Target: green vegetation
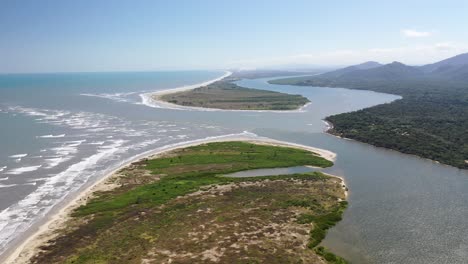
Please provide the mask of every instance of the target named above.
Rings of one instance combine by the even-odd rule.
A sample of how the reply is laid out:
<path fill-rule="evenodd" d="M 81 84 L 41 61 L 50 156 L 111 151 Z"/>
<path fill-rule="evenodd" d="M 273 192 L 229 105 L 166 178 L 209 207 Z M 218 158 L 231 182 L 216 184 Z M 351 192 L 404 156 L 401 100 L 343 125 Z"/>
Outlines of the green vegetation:
<path fill-rule="evenodd" d="M 364 142 L 377 146 L 397 150 L 404 153 L 412 154 L 464 169 L 468 168 L 468 102 L 468 83 L 459 81 L 454 81 L 428 76 L 397 78 L 383 78 L 371 77 L 361 72 L 359 77 L 355 74 L 331 78 L 325 77 L 309 77 L 291 78 L 271 81 L 271 83 L 309 86 L 332 87 L 339 87 L 369 90 L 400 95 L 404 98 L 388 104 L 380 105 L 358 111 L 331 116 L 325 119 L 334 125 L 330 133 Z M 387 76 L 380 72 L 379 76 Z M 400 74 L 405 68 L 399 70 Z M 404 76 L 410 75 L 407 72 Z"/>
<path fill-rule="evenodd" d="M 336 255 L 329 251 L 324 247 L 322 246 L 320 246 L 315 249 L 315 252 L 319 255 L 325 257 L 323 258 L 329 262 L 327 263 L 334 264 L 346 264 L 350 263 L 348 262 L 344 259 Z"/>
<path fill-rule="evenodd" d="M 310 101 L 301 95 L 294 95 L 264 90 L 245 88 L 228 81 L 220 81 L 209 85 L 191 90 L 163 95 L 159 98 L 165 101 L 184 106 L 212 108 L 220 109 L 241 110 L 296 110 Z"/>
<path fill-rule="evenodd" d="M 298 221 L 301 223 L 314 223 L 314 227 L 310 234 L 310 240 L 309 245 L 308 243 L 309 248 L 315 248 L 325 238 L 327 230 L 334 226 L 338 222 L 342 220 L 341 216 L 343 212 L 347 206 L 347 201 L 342 201 L 328 213 L 324 214 L 316 215 L 303 214 L 299 216 Z"/>
<path fill-rule="evenodd" d="M 111 180 L 118 188 L 99 193 L 85 205 L 78 208 L 60 236 L 43 248 L 44 252 L 33 258 L 33 263 L 140 263 L 144 260 L 149 263 L 161 263 L 171 261 L 175 263 L 296 263 L 300 260 L 304 263 L 319 263 L 317 252 L 311 249 L 320 243 L 328 229 L 341 219 L 341 215 L 346 205 L 342 184 L 341 180 L 317 172 L 302 174 L 246 178 L 229 178 L 222 175 L 242 170 L 307 165 L 324 167 L 331 166 L 331 162 L 305 150 L 238 142 L 221 142 L 201 145 L 173 151 L 161 157 L 137 162 L 119 172 Z"/>

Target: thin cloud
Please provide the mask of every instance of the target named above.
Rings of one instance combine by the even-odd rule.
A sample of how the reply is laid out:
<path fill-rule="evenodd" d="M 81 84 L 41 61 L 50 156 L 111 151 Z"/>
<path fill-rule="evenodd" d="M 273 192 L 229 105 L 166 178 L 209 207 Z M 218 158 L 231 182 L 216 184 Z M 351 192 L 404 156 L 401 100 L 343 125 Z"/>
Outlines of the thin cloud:
<path fill-rule="evenodd" d="M 435 45 L 436 49 L 443 51 L 449 51 L 457 48 L 455 43 L 449 42 L 445 42 L 443 43 L 438 43 Z"/>
<path fill-rule="evenodd" d="M 355 64 L 370 60 L 386 63 L 397 61 L 413 65 L 430 63 L 463 53 L 468 51 L 468 43 L 443 42 L 441 43 L 396 47 L 387 47 L 366 49 L 350 50 L 339 50 L 323 52 L 318 52 L 262 58 L 253 58 L 228 62 L 226 67 L 240 67 L 259 68 L 272 66 L 293 65 L 336 65 Z"/>
<path fill-rule="evenodd" d="M 400 31 L 406 37 L 412 38 L 416 38 L 427 37 L 432 36 L 432 32 L 422 31 L 418 31 L 410 29 L 405 29 Z"/>

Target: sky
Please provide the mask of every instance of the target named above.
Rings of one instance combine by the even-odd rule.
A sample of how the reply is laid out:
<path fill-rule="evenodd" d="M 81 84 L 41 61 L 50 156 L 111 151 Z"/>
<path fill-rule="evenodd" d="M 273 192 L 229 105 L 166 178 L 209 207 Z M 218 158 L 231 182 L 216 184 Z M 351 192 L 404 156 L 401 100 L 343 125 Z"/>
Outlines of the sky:
<path fill-rule="evenodd" d="M 82 0 L 78 1 L 64 0 L 0 0 L 0 73 L 52 72 L 137 71 L 207 69 L 242 69 L 348 65 L 371 60 L 387 63 L 397 61 L 413 65 L 430 63 L 468 51 L 468 1 L 396 0 L 391 1 L 337 0 L 320 1 L 304 0 L 270 1 L 252 0 L 247 1 L 199 0 L 137 0 Z"/>

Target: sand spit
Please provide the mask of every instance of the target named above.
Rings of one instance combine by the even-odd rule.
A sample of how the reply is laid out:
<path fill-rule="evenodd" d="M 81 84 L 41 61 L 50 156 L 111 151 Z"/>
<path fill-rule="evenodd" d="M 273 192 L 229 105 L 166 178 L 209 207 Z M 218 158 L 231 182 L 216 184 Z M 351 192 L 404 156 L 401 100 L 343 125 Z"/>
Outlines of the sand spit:
<path fill-rule="evenodd" d="M 336 154 L 330 151 L 303 145 L 275 140 L 264 137 L 258 137 L 257 135 L 247 132 L 242 133 L 227 135 L 196 140 L 165 146 L 143 154 L 130 160 L 120 167 L 85 189 L 78 193 L 74 198 L 70 199 L 62 205 L 61 209 L 54 214 L 47 217 L 42 225 L 19 244 L 15 248 L 6 259 L 4 263 L 13 264 L 28 263 L 30 259 L 40 251 L 40 247 L 58 235 L 57 231 L 63 228 L 65 223 L 70 219 L 70 215 L 73 210 L 84 204 L 91 198 L 95 192 L 109 190 L 116 187 L 110 179 L 119 171 L 135 161 L 145 158 L 154 158 L 173 150 L 212 142 L 241 141 L 264 145 L 289 147 L 307 150 L 316 153 L 326 159 L 333 161 L 336 159 Z M 344 182 L 342 178 L 336 177 L 341 179 Z"/>

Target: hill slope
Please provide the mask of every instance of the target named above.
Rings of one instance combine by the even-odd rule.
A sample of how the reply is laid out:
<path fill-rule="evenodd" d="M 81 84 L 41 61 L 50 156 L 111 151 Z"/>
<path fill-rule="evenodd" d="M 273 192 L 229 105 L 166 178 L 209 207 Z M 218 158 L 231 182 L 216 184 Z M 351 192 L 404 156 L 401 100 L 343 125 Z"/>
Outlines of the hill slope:
<path fill-rule="evenodd" d="M 464 53 L 435 63 L 422 66 L 419 68 L 422 70 L 429 73 L 437 70 L 442 67 L 448 67 L 446 66 L 453 67 L 458 67 L 468 65 L 468 53 Z"/>
<path fill-rule="evenodd" d="M 382 80 L 386 80 L 407 79 L 418 78 L 424 75 L 423 71 L 413 67 L 405 65 L 399 62 L 394 62 L 392 63 L 373 68 L 367 69 L 361 69 L 350 72 L 344 74 L 339 78 L 346 79 L 359 79 Z"/>
<path fill-rule="evenodd" d="M 379 62 L 369 61 L 367 62 L 356 65 L 351 66 L 333 71 L 322 74 L 319 76 L 328 77 L 338 77 L 348 73 L 357 71 L 358 70 L 365 70 L 375 68 L 382 66 Z"/>
<path fill-rule="evenodd" d="M 354 112 L 330 116 L 325 119 L 334 124 L 334 129 L 329 132 L 378 146 L 384 147 L 434 160 L 460 168 L 468 169 L 468 112 L 468 64 L 464 64 L 468 57 L 467 53 L 425 66 L 417 67 L 408 66 L 397 62 L 374 68 L 362 70 L 356 69 L 337 76 L 332 74 L 324 74 L 317 76 L 284 79 L 271 81 L 270 83 L 308 86 L 339 87 L 370 90 L 401 95 L 404 99 L 388 104 L 380 105 Z"/>

